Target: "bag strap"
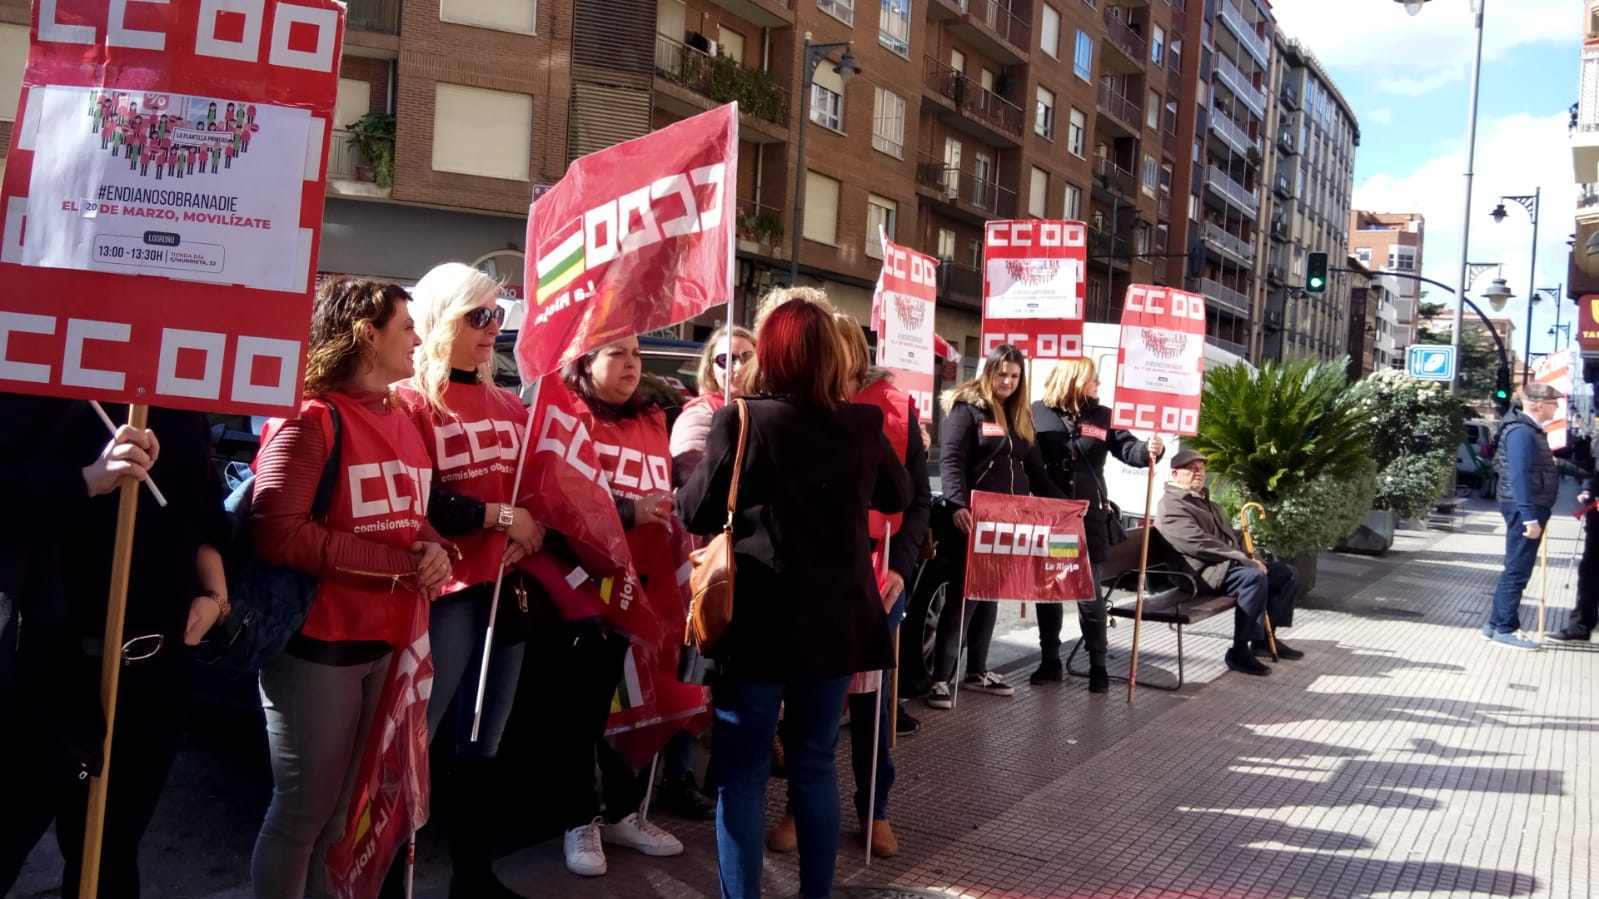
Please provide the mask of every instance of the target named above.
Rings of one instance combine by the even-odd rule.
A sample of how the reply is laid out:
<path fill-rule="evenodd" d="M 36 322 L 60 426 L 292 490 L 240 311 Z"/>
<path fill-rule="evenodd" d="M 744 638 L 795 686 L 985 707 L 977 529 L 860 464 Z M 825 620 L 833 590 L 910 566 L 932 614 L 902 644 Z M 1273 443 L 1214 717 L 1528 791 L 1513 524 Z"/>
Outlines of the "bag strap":
<path fill-rule="evenodd" d="M 739 434 L 734 463 L 734 469 L 728 494 L 727 511 L 727 518 L 724 528 L 724 533 L 731 533 L 749 429 L 749 414 L 747 405 L 743 397 L 735 400 L 739 418 Z"/>
<path fill-rule="evenodd" d="M 324 399 L 323 402 L 329 410 L 333 433 L 331 449 L 321 474 L 311 508 L 312 519 L 325 520 L 330 510 L 333 494 L 336 487 L 342 452 L 342 430 L 340 414 L 334 404 Z"/>

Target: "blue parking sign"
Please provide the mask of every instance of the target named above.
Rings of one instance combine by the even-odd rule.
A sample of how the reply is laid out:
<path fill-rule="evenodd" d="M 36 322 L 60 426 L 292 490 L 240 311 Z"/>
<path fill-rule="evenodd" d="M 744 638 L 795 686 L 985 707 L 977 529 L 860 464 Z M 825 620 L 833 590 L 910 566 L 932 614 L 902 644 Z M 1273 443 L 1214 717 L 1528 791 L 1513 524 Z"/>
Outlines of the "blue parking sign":
<path fill-rule="evenodd" d="M 1409 346 L 1407 357 L 1407 370 L 1409 375 L 1419 379 L 1443 381 L 1452 381 L 1455 375 L 1456 357 L 1455 347 L 1448 345 L 1418 345 Z"/>

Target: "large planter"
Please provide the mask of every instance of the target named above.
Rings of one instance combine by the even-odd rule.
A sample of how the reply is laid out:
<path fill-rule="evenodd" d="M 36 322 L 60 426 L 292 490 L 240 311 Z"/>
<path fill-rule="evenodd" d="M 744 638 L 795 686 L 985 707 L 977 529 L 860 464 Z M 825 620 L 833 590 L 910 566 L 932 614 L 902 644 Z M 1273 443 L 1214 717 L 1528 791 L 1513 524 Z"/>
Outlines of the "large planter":
<path fill-rule="evenodd" d="M 1298 590 L 1296 601 L 1304 599 L 1314 587 L 1316 582 L 1318 554 L 1309 554 L 1296 557 L 1290 561 L 1296 570 L 1298 577 Z M 1290 626 L 1291 622 L 1284 622 L 1279 625 L 1285 627 Z"/>
<path fill-rule="evenodd" d="M 1366 512 L 1359 527 L 1352 533 L 1341 540 L 1335 549 L 1341 551 L 1363 554 L 1380 555 L 1386 552 L 1392 547 L 1399 517 L 1395 510 L 1371 510 Z"/>

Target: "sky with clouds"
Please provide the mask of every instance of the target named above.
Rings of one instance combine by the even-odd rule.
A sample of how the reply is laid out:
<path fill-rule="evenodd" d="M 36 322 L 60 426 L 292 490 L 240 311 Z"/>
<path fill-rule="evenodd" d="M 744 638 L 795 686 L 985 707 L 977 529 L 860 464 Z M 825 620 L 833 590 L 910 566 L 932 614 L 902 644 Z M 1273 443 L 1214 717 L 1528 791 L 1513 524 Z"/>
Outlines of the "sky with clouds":
<path fill-rule="evenodd" d="M 1475 35 L 1471 0 L 1432 0 L 1413 18 L 1395 0 L 1271 0 L 1280 27 L 1317 55 L 1353 108 L 1362 132 L 1356 156 L 1354 206 L 1375 211 L 1423 213 L 1427 228 L 1423 275 L 1454 286 L 1458 275 L 1470 75 Z M 1578 91 L 1584 3 L 1580 0 L 1474 0 L 1486 6 L 1474 182 L 1469 216 L 1470 262 L 1504 263 L 1503 274 L 1516 296 L 1505 307 L 1517 322 L 1516 353 L 1522 353 L 1533 229 L 1526 211 L 1511 202 L 1504 222 L 1496 224 L 1490 214 L 1502 195 L 1528 195 L 1541 188 L 1536 287 L 1560 288 L 1565 279 L 1576 197 L 1567 125 Z M 1555 321 L 1555 304 L 1546 299 L 1534 308 L 1532 352 L 1546 352 L 1565 337 L 1546 334 Z M 1487 286 L 1493 275 L 1483 275 L 1469 291 L 1475 300 Z M 1576 308 L 1568 301 L 1561 311 L 1561 323 L 1572 321 Z M 1431 290 L 1429 300 L 1448 300 L 1446 291 Z"/>

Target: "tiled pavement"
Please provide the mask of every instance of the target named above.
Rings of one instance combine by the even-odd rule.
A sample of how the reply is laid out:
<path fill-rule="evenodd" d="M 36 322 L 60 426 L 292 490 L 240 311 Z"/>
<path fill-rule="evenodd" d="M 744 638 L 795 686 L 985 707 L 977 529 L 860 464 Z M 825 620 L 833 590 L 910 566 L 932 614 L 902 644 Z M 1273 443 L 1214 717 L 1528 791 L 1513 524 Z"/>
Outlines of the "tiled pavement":
<path fill-rule="evenodd" d="M 1593 765 L 1599 742 L 1599 644 L 1553 645 L 1542 653 L 1514 653 L 1479 638 L 1504 540 L 1498 515 L 1479 501 L 1460 532 L 1403 532 L 1395 550 L 1381 559 L 1323 553 L 1316 586 L 1286 637 L 1309 655 L 1261 680 L 1224 672 L 1219 660 L 1230 634 L 1230 616 L 1215 617 L 1187 631 L 1189 684 L 1178 694 L 1142 688 L 1130 706 L 1123 691 L 1092 698 L 1081 680 L 1035 689 L 1025 685 L 1035 631 L 1017 630 L 995 642 L 995 661 L 1021 685 L 1012 700 L 969 694 L 952 713 L 909 705 L 927 724 L 895 750 L 900 775 L 890 808 L 903 853 L 866 868 L 847 811 L 837 879 L 856 897 L 890 895 L 856 888 L 877 884 L 939 890 L 952 896 L 1237 899 L 1450 896 L 1588 897 L 1595 894 Z M 500 875 L 530 897 L 696 897 L 717 895 L 713 829 L 660 817 L 689 847 L 681 858 L 658 860 L 612 849 L 608 876 L 588 881 L 565 873 L 555 840 L 500 860 Z M 247 856 L 194 858 L 192 841 L 171 835 L 146 840 L 148 896 L 247 897 Z M 1575 521 L 1560 515 L 1553 524 L 1549 557 L 1550 629 L 1558 628 L 1574 590 Z M 1146 628 L 1140 670 L 1146 682 L 1162 677 L 1176 647 L 1169 630 Z M 796 894 L 794 858 L 768 855 L 767 895 Z M 60 862 L 34 863 L 15 895 L 40 896 Z M 1112 667 L 1124 666 L 1132 629 L 1124 622 L 1111 632 Z M 429 864 L 419 870 L 420 896 L 443 898 L 441 871 Z M 1524 625 L 1536 630 L 1536 576 L 1524 607 Z M 208 868 L 205 876 L 173 877 L 172 864 Z M 157 817 L 182 822 L 191 811 L 166 804 Z M 780 810 L 782 781 L 774 781 L 770 810 L 773 821 Z M 854 783 L 840 754 L 845 809 Z"/>

